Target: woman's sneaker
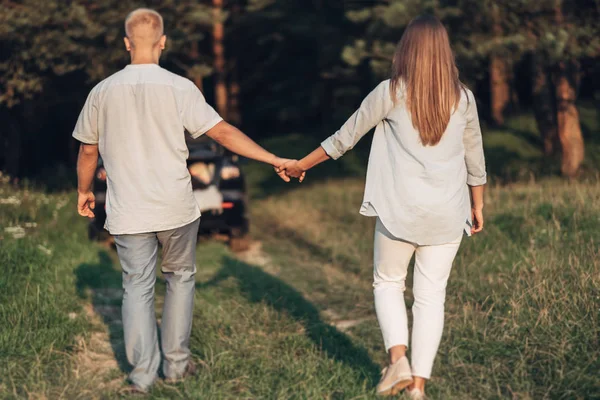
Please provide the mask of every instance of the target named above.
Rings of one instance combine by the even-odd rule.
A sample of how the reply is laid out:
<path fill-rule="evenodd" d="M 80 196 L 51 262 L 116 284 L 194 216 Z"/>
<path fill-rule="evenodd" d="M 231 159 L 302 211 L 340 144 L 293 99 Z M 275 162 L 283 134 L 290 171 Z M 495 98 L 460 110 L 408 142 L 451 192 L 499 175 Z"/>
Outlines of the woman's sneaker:
<path fill-rule="evenodd" d="M 427 398 L 424 393 L 424 392 L 417 388 L 411 389 L 413 390 L 408 391 L 408 393 L 410 400 L 426 400 Z"/>
<path fill-rule="evenodd" d="M 412 371 L 408 360 L 406 357 L 402 357 L 394 363 L 385 368 L 382 372 L 382 377 L 377 387 L 377 394 L 382 396 L 395 395 L 408 386 L 413 382 L 412 375 Z"/>

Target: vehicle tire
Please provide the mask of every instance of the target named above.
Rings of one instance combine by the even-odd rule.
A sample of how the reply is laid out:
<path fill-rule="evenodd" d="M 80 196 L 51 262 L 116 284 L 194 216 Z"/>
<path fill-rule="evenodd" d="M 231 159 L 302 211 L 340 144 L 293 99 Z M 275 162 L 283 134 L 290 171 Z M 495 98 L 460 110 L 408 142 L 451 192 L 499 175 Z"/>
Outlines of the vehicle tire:
<path fill-rule="evenodd" d="M 235 238 L 231 237 L 229 241 L 229 246 L 232 252 L 242 252 L 247 251 L 250 247 L 250 241 L 247 237 Z"/>
<path fill-rule="evenodd" d="M 88 227 L 88 237 L 90 241 L 104 242 L 109 243 L 112 241 L 112 237 L 107 231 L 103 229 L 99 229 L 94 223 L 90 223 Z"/>
<path fill-rule="evenodd" d="M 245 229 L 236 227 L 231 229 L 229 237 L 229 245 L 230 249 L 234 252 L 240 252 L 247 251 L 250 247 L 250 241 L 246 234 Z"/>
<path fill-rule="evenodd" d="M 97 241 L 99 237 L 100 232 L 96 226 L 95 224 L 91 223 L 88 226 L 88 237 L 90 241 Z"/>

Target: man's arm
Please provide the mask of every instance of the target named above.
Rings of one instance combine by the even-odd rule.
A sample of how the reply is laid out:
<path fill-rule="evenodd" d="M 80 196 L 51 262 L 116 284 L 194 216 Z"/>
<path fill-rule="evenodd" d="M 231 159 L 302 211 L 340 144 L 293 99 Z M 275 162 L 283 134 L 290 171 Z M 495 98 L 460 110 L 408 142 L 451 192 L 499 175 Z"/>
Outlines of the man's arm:
<path fill-rule="evenodd" d="M 270 164 L 275 168 L 277 173 L 284 181 L 289 182 L 290 178 L 285 173 L 285 171 L 278 169 L 289 160 L 278 157 L 267 151 L 238 129 L 225 121 L 221 121 L 205 133 L 210 137 L 222 145 L 229 150 L 244 157 Z"/>
<path fill-rule="evenodd" d="M 92 218 L 94 217 L 93 209 L 95 208 L 95 198 L 92 192 L 92 185 L 98 161 L 98 144 L 93 145 L 89 144 L 81 143 L 77 163 L 78 189 L 78 212 L 80 215 Z"/>

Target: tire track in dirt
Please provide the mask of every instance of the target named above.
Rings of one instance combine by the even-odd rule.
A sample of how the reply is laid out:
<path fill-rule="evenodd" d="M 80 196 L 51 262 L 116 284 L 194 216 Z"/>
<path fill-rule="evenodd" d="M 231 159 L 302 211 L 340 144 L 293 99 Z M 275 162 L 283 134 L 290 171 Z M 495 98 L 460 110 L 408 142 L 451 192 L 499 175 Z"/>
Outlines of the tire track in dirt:
<path fill-rule="evenodd" d="M 107 392 L 116 392 L 123 384 L 126 375 L 121 371 L 115 351 L 123 346 L 122 342 L 111 341 L 110 332 L 113 328 L 121 329 L 122 324 L 121 317 L 121 307 L 113 304 L 122 297 L 122 289 L 107 288 L 91 290 L 92 303 L 88 303 L 84 307 L 85 316 L 92 325 L 92 331 L 88 338 L 78 337 L 75 355 L 75 365 L 73 372 L 75 379 L 82 383 L 76 386 L 90 388 L 79 393 L 79 398 L 101 399 Z"/>
<path fill-rule="evenodd" d="M 236 257 L 241 261 L 251 264 L 260 268 L 267 273 L 274 276 L 278 276 L 282 270 L 273 262 L 271 258 L 263 249 L 261 241 L 254 241 L 250 243 L 249 248 L 245 251 L 236 253 Z M 335 327 L 339 330 L 346 333 L 352 328 L 359 325 L 364 322 L 374 320 L 370 317 L 343 320 L 336 311 L 332 309 L 326 309 L 321 312 L 324 320 Z M 310 296 L 308 294 L 304 294 L 305 297 L 310 300 Z"/>

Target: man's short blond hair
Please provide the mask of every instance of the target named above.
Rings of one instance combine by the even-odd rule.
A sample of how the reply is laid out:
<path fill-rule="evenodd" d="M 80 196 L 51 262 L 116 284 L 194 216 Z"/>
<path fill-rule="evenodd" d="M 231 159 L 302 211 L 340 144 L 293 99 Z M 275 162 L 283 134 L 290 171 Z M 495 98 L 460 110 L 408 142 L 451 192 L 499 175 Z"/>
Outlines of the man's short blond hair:
<path fill-rule="evenodd" d="M 130 13 L 125 20 L 125 32 L 130 41 L 138 45 L 144 46 L 149 45 L 156 45 L 164 33 L 164 29 L 163 18 L 157 11 L 146 8 L 138 8 Z"/>

